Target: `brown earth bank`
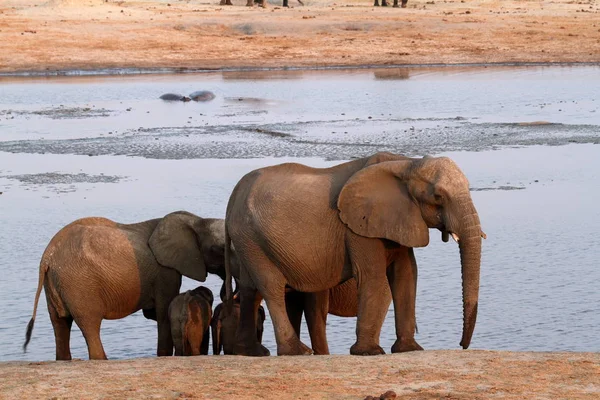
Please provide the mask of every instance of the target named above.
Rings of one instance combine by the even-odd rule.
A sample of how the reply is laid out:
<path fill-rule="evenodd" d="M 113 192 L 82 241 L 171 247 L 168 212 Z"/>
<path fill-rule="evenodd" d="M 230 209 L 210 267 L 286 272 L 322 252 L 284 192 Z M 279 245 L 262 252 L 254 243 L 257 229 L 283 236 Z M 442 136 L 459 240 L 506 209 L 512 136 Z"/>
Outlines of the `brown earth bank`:
<path fill-rule="evenodd" d="M 0 362 L 0 399 L 75 398 L 96 399 L 103 398 L 209 398 L 248 399 L 252 398 L 285 399 L 305 398 L 312 399 L 364 399 L 367 395 L 379 396 L 390 389 L 403 399 L 600 399 L 600 353 L 543 353 L 470 350 L 457 351 L 430 351 L 369 357 L 345 356 L 321 356 L 253 358 L 230 356 L 204 356 L 181 358 L 152 358 L 115 361 L 27 362 Z"/>
<path fill-rule="evenodd" d="M 280 0 L 266 8 L 244 6 L 246 0 L 234 0 L 234 6 L 219 6 L 218 1 L 182 0 L 1 0 L 0 5 L 0 72 L 45 71 L 114 68 L 169 68 L 202 69 L 274 67 L 303 67 L 477 63 L 566 62 L 600 62 L 600 0 L 409 0 L 407 8 L 373 7 L 373 0 L 304 0 L 304 6 L 290 0 L 291 8 L 279 7 Z"/>

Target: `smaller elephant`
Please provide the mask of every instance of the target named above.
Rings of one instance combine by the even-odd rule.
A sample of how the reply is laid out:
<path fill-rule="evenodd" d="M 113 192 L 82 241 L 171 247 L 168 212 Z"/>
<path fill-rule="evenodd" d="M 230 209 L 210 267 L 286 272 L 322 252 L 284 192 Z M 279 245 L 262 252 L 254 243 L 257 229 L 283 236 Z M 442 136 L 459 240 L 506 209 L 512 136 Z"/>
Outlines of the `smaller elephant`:
<path fill-rule="evenodd" d="M 212 316 L 212 306 L 214 299 L 212 291 L 206 287 L 200 286 L 193 290 L 190 290 L 175 297 L 170 304 L 168 311 L 171 327 L 171 331 L 175 349 L 175 356 L 185 356 L 208 355 L 209 339 L 209 329 Z"/>
<path fill-rule="evenodd" d="M 223 349 L 224 355 L 234 355 L 234 347 L 236 339 L 236 332 L 239 324 L 240 316 L 240 304 L 239 295 L 233 296 L 233 302 L 230 313 L 227 312 L 227 308 L 224 303 L 220 303 L 215 309 L 211 323 L 212 336 L 213 340 L 213 355 L 219 355 Z M 259 343 L 262 343 L 262 339 L 264 328 L 264 323 L 266 316 L 264 308 L 259 305 L 256 324 L 257 328 L 257 338 Z"/>
<path fill-rule="evenodd" d="M 264 0 L 248 0 L 246 5 L 250 7 L 251 7 L 255 4 L 259 4 L 259 6 L 264 7 L 266 7 L 268 1 Z M 231 1 L 232 0 L 221 0 L 219 4 L 222 5 L 233 5 Z M 283 7 L 289 7 L 288 2 L 288 0 L 283 0 Z M 305 4 L 301 0 L 297 0 L 300 5 L 304 5 Z"/>
<path fill-rule="evenodd" d="M 107 359 L 100 337 L 100 328 L 103 320 L 123 318 L 141 309 L 145 318 L 157 321 L 158 331 L 157 356 L 170 356 L 174 353 L 168 310 L 171 302 L 179 293 L 183 276 L 202 282 L 206 281 L 207 273 L 214 273 L 224 278 L 224 219 L 202 218 L 186 211 L 175 211 L 163 217 L 132 224 L 123 224 L 101 217 L 90 217 L 77 220 L 61 229 L 52 239 L 46 248 L 40 262 L 38 287 L 35 296 L 33 314 L 26 331 L 25 350 L 31 338 L 41 291 L 45 291 L 49 315 L 54 331 L 57 360 L 71 360 L 70 342 L 71 328 L 74 321 L 78 326 L 87 342 L 89 359 Z"/>
<path fill-rule="evenodd" d="M 402 0 L 401 5 L 402 8 L 406 8 L 408 0 Z M 382 0 L 381 5 L 381 6 L 386 7 L 388 6 L 387 0 Z M 393 5 L 394 8 L 398 8 L 399 7 L 398 2 L 398 0 L 394 0 Z M 378 7 L 379 5 L 379 0 L 375 0 L 374 2 L 374 6 Z"/>

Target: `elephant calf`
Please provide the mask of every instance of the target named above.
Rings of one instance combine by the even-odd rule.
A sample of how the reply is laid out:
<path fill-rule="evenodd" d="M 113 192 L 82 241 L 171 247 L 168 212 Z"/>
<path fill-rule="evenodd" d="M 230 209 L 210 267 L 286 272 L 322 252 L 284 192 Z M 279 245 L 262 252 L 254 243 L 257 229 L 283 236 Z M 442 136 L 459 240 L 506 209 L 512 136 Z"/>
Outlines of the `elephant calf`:
<path fill-rule="evenodd" d="M 214 299 L 212 292 L 207 287 L 199 286 L 199 287 L 176 296 L 170 304 L 168 311 L 171 327 L 171 331 L 175 349 L 175 356 L 186 356 L 207 355 L 209 344 L 209 329 L 212 316 L 212 306 Z"/>
<path fill-rule="evenodd" d="M 214 310 L 211 326 L 213 342 L 213 355 L 219 355 L 222 349 L 224 354 L 229 355 L 234 355 L 234 347 L 236 339 L 236 332 L 239 324 L 240 316 L 240 305 L 239 296 L 233 297 L 233 303 L 230 314 L 228 314 L 224 303 L 220 303 Z M 262 339 L 264 328 L 264 322 L 266 318 L 265 312 L 263 307 L 259 306 L 256 324 L 257 328 L 257 338 L 259 343 L 262 343 Z"/>

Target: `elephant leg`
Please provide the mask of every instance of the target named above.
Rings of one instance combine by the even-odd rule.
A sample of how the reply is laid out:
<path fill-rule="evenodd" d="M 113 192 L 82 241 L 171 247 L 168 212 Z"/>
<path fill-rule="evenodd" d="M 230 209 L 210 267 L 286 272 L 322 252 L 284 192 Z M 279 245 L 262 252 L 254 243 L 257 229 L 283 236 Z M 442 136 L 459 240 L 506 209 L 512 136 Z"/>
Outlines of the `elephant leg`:
<path fill-rule="evenodd" d="M 256 333 L 257 329 L 256 322 L 258 311 L 262 298 L 255 288 L 245 286 L 241 286 L 239 291 L 240 297 L 240 315 L 239 324 L 236 335 L 236 342 L 234 348 L 235 355 L 258 356 L 270 356 L 269 350 L 257 341 Z M 241 269 L 243 275 L 245 269 Z"/>
<path fill-rule="evenodd" d="M 388 5 L 387 0 L 382 0 L 381 6 L 382 5 L 383 7 L 387 7 Z"/>
<path fill-rule="evenodd" d="M 401 5 L 402 8 L 406 8 L 407 6 L 407 1 L 409 0 L 402 0 Z M 397 0 L 394 1 L 397 2 Z"/>
<path fill-rule="evenodd" d="M 283 0 L 283 2 L 282 6 L 285 7 L 289 7 L 288 0 Z"/>
<path fill-rule="evenodd" d="M 285 301 L 285 283 L 282 276 L 279 282 L 269 279 L 269 287 L 263 293 L 275 330 L 275 334 L 277 345 L 277 355 L 305 355 L 312 354 L 312 350 L 302 343 L 298 337 L 288 317 Z"/>
<path fill-rule="evenodd" d="M 211 325 L 211 329 L 213 349 L 213 355 L 220 355 L 222 345 L 220 340 L 221 336 L 221 322 L 218 318 L 218 313 L 213 318 Z"/>
<path fill-rule="evenodd" d="M 191 324 L 188 322 L 188 327 L 186 334 L 189 347 L 189 355 L 196 356 L 201 355 L 201 350 L 203 338 L 202 333 L 203 335 L 203 329 L 198 326 L 201 322 Z"/>
<path fill-rule="evenodd" d="M 88 348 L 89 360 L 107 360 L 107 358 L 100 337 L 100 330 L 102 319 L 100 316 L 84 316 L 82 317 L 74 316 L 75 321 L 79 327 L 85 339 Z"/>
<path fill-rule="evenodd" d="M 357 340 L 351 347 L 349 352 L 353 355 L 373 355 L 386 354 L 379 344 L 379 335 L 389 306 L 382 301 L 388 290 L 388 282 L 386 276 L 387 261 L 383 245 L 380 241 L 376 240 L 358 237 L 353 234 L 347 239 L 349 246 L 354 278 L 357 280 L 358 290 L 357 331 Z"/>
<path fill-rule="evenodd" d="M 326 332 L 326 324 L 329 307 L 329 290 L 313 293 L 307 293 L 305 297 L 305 316 L 311 340 L 312 347 L 315 355 L 325 355 L 329 354 Z"/>
<path fill-rule="evenodd" d="M 254 3 L 254 0 L 248 0 L 246 6 L 251 7 L 253 7 Z"/>
<path fill-rule="evenodd" d="M 188 355 L 196 356 L 201 355 L 201 341 L 200 343 L 195 340 L 189 342 L 190 350 L 190 354 Z"/>
<path fill-rule="evenodd" d="M 417 265 L 412 248 L 402 248 L 401 254 L 389 268 L 387 274 L 393 297 L 397 340 L 392 347 L 392 353 L 404 352 L 424 349 L 414 340 L 414 335 L 416 328 L 415 308 L 416 302 L 417 274 Z"/>
<path fill-rule="evenodd" d="M 60 317 L 49 299 L 47 299 L 48 308 L 52 325 L 54 330 L 56 349 L 56 360 L 72 360 L 70 349 L 70 336 L 73 319 L 71 316 L 65 317 Z"/>
<path fill-rule="evenodd" d="M 202 355 L 208 355 L 209 347 L 210 328 L 207 328 L 204 333 L 202 339 L 200 351 L 201 356 Z"/>
<path fill-rule="evenodd" d="M 379 0 L 375 0 L 374 2 L 374 6 L 379 7 Z"/>
<path fill-rule="evenodd" d="M 184 354 L 183 344 L 184 340 L 182 328 L 178 326 L 172 328 L 172 339 L 174 344 L 175 352 L 175 356 L 183 356 Z"/>
<path fill-rule="evenodd" d="M 162 268 L 159 277 L 158 277 L 160 284 L 155 295 L 155 312 L 158 330 L 157 356 L 172 356 L 174 346 L 171 329 L 171 325 L 168 311 L 170 303 L 179 293 L 181 282 L 181 276 L 177 271 L 165 268 Z"/>
<path fill-rule="evenodd" d="M 286 307 L 285 294 L 286 280 L 284 276 L 281 272 L 265 255 L 253 258 L 254 268 L 246 268 L 247 271 L 252 281 L 265 300 L 267 306 L 273 323 L 277 345 L 277 355 L 303 355 L 312 354 L 312 350 L 300 341 L 288 317 Z M 256 341 L 256 328 L 253 332 Z M 256 314 L 253 314 L 254 320 L 256 322 Z M 261 271 L 257 274 L 255 271 Z"/>
<path fill-rule="evenodd" d="M 294 291 L 290 291 L 285 294 L 286 308 L 287 313 L 290 321 L 298 338 L 300 338 L 301 327 L 302 317 L 304 309 L 305 293 Z"/>

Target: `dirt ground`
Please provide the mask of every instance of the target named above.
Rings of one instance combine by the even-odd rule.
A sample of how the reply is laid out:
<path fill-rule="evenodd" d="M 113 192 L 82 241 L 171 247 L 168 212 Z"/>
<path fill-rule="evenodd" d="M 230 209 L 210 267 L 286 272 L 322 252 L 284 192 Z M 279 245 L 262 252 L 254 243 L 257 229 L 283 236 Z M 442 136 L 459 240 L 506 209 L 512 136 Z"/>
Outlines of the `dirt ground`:
<path fill-rule="evenodd" d="M 218 0 L 127 0 L 1 0 L 0 5 L 0 72 L 111 68 L 180 68 L 203 69 L 250 67 L 299 67 L 450 63 L 559 62 L 600 62 L 600 0 L 409 0 L 407 8 L 373 7 L 372 0 L 304 0 L 304 6 L 292 0 L 290 9 L 279 7 L 280 0 L 273 0 L 266 9 L 245 6 L 245 0 L 234 0 L 234 6 L 218 6 Z"/>
<path fill-rule="evenodd" d="M 205 356 L 182 358 L 151 358 L 120 361 L 96 362 L 85 361 L 32 363 L 22 362 L 0 363 L 0 399 L 72 398 L 99 399 L 141 398 L 282 399 L 363 399 L 369 395 L 379 395 L 391 389 L 402 399 L 600 399 L 600 353 L 552 353 L 472 351 L 451 351 L 430 351 L 372 357 L 336 356 L 280 357 L 255 358 L 228 356 Z"/>

